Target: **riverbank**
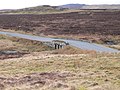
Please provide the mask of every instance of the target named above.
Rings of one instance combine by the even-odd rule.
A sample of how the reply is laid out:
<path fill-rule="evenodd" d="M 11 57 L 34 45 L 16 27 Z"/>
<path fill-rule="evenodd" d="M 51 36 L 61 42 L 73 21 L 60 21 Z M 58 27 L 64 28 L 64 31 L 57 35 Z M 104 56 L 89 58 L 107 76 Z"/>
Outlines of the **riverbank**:
<path fill-rule="evenodd" d="M 36 41 L 20 38 L 16 37 L 12 37 L 5 35 L 0 35 L 0 58 L 1 60 L 11 58 L 17 58 L 21 57 L 26 54 L 28 54 L 32 52 L 38 52 L 45 51 L 54 50 L 54 48 L 50 47 L 49 47 L 45 45 L 41 42 L 40 41 Z"/>
<path fill-rule="evenodd" d="M 120 52 L 118 50 L 107 47 L 106 47 L 102 45 L 91 43 L 85 42 L 74 40 L 60 39 L 51 38 L 45 37 L 36 36 L 23 34 L 16 33 L 6 32 L 2 32 L 1 30 L 0 34 L 7 35 L 9 36 L 22 38 L 26 39 L 39 41 L 44 42 L 51 42 L 55 40 L 58 40 L 63 41 L 69 43 L 69 45 L 71 45 L 78 48 L 86 50 L 92 50 L 100 52 Z"/>

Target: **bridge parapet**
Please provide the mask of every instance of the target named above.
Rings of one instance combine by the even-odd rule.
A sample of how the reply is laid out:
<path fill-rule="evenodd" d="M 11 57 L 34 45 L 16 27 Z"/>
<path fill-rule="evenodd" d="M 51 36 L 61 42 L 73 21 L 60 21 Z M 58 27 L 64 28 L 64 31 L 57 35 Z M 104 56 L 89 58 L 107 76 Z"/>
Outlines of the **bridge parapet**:
<path fill-rule="evenodd" d="M 54 40 L 51 42 L 44 42 L 44 44 L 45 44 L 56 49 L 60 49 L 67 45 L 69 45 L 69 43 L 64 41 L 58 40 Z"/>
<path fill-rule="evenodd" d="M 52 42 L 54 45 L 55 49 L 59 49 L 64 47 L 65 46 L 70 44 L 64 41 L 58 40 L 53 40 Z"/>

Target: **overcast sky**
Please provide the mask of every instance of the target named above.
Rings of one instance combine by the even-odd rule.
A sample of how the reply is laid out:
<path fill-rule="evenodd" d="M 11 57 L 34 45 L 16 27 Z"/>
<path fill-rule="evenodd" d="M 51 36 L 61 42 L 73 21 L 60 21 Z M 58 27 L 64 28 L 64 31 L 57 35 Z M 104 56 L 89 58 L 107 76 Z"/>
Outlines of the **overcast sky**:
<path fill-rule="evenodd" d="M 28 7 L 40 5 L 60 5 L 72 3 L 87 4 L 120 4 L 120 0 L 0 0 L 0 9 L 16 9 Z"/>

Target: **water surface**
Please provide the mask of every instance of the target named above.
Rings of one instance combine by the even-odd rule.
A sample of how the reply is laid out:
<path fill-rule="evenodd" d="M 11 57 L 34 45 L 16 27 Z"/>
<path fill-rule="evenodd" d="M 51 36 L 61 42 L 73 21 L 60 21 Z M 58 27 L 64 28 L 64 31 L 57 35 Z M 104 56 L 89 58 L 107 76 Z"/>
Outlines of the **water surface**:
<path fill-rule="evenodd" d="M 8 35 L 9 36 L 20 37 L 21 38 L 33 40 L 45 42 L 52 42 L 54 40 L 61 40 L 67 42 L 71 45 L 75 47 L 76 47 L 87 50 L 94 50 L 100 52 L 120 52 L 119 50 L 113 49 L 102 45 L 91 43 L 81 41 L 73 40 L 59 39 L 45 37 L 35 36 L 23 34 L 8 32 L 4 32 L 0 31 L 0 34 Z"/>

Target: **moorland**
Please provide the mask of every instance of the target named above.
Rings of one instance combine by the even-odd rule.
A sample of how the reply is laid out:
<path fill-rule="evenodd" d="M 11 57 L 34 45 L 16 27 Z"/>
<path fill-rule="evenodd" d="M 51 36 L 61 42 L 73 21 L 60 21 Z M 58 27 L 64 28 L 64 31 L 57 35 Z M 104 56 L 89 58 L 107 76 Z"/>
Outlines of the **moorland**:
<path fill-rule="evenodd" d="M 120 53 L 109 53 L 92 51 L 88 50 L 84 50 L 68 45 L 61 49 L 55 49 L 46 45 L 40 41 L 36 41 L 15 37 L 4 35 L 0 35 L 0 90 L 120 90 Z M 66 11 L 66 9 L 62 13 L 57 11 L 57 13 L 51 13 L 50 14 L 51 10 L 45 14 L 46 13 L 40 13 L 22 12 L 12 13 L 14 12 L 4 13 L 0 14 L 0 31 L 14 32 L 27 34 L 47 37 L 60 38 L 79 40 L 94 43 L 102 44 L 108 46 L 112 48 L 120 49 L 120 10 L 105 10 L 101 9 L 97 10 L 72 10 Z M 48 10 L 48 5 L 47 8 Z"/>

